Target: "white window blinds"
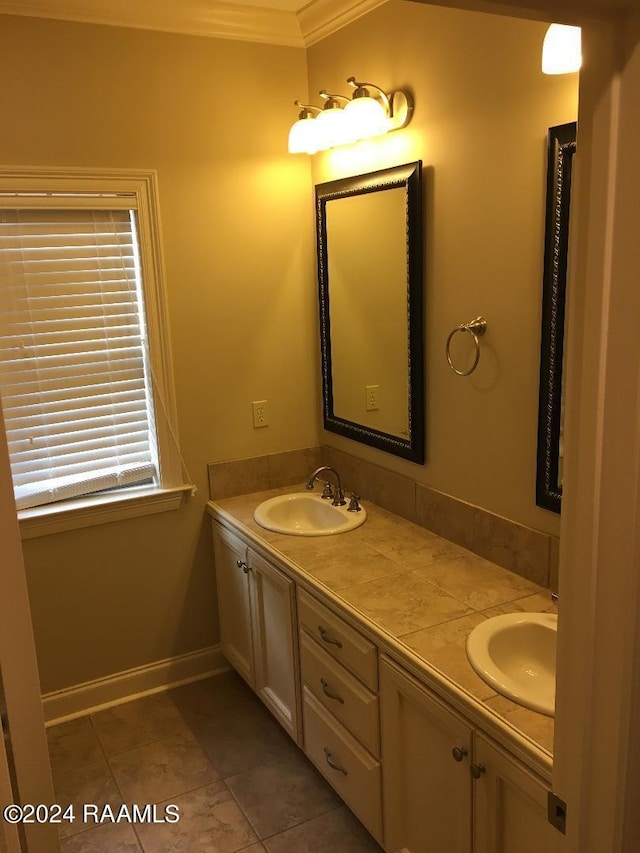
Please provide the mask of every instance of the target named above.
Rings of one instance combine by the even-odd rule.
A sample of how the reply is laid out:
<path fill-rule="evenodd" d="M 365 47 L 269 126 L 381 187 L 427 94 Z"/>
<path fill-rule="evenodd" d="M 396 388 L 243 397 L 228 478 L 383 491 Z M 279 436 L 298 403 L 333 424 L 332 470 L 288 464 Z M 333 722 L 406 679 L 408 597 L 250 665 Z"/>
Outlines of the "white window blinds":
<path fill-rule="evenodd" d="M 153 412 L 144 341 L 145 329 L 134 211 L 59 208 L 0 209 L 0 383 L 17 507 L 22 509 L 126 485 L 155 481 L 158 475 Z"/>

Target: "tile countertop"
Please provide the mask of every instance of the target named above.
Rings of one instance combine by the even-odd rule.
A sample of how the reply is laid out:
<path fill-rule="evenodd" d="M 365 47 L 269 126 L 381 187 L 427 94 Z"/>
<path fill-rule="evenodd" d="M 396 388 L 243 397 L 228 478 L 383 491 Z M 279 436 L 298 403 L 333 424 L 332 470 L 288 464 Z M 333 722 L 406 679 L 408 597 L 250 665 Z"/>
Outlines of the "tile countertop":
<path fill-rule="evenodd" d="M 336 536 L 304 537 L 280 534 L 263 529 L 253 520 L 253 511 L 261 501 L 278 494 L 301 491 L 303 485 L 208 502 L 210 515 L 233 522 L 255 543 L 276 554 L 308 588 L 325 593 L 326 599 L 345 608 L 379 643 L 382 651 L 388 651 L 418 675 L 431 675 L 426 684 L 436 682 L 445 699 L 464 699 L 453 703 L 468 716 L 480 716 L 480 724 L 492 734 L 505 734 L 508 746 L 515 737 L 521 753 L 530 758 L 545 778 L 551 776 L 554 718 L 534 712 L 498 694 L 475 674 L 465 654 L 466 635 L 484 619 L 498 614 L 521 611 L 557 612 L 549 591 L 417 525 L 364 500 L 368 518 L 362 527 Z"/>

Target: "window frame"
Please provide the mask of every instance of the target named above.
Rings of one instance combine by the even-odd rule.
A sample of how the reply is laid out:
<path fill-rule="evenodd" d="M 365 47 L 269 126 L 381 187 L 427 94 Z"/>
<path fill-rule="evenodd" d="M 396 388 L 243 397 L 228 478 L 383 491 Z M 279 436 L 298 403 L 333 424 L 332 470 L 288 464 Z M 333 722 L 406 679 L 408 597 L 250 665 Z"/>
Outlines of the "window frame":
<path fill-rule="evenodd" d="M 42 207 L 42 194 L 60 196 L 61 206 L 110 208 L 109 198 L 113 198 L 112 207 L 122 207 L 122 198 L 128 198 L 136 209 L 137 231 L 150 365 L 153 378 L 153 396 L 159 467 L 159 484 L 155 486 L 134 487 L 62 501 L 17 512 L 23 539 L 174 509 L 181 505 L 184 497 L 194 487 L 184 483 L 182 462 L 177 441 L 177 416 L 159 212 L 157 171 L 151 170 L 22 168 L 0 167 L 0 207 Z"/>

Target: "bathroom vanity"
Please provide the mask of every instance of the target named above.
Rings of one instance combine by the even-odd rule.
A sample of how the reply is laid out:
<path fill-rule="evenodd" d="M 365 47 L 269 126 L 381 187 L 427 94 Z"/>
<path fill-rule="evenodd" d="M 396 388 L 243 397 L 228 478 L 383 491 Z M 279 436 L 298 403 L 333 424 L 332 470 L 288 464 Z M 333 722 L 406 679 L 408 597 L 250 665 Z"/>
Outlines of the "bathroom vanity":
<path fill-rule="evenodd" d="M 252 518 L 257 504 L 287 489 L 208 503 L 212 520 L 223 653 L 387 853 L 542 853 L 560 851 L 563 837 L 547 820 L 547 803 L 552 762 L 553 720 L 496 695 L 474 675 L 464 656 L 465 626 L 477 623 L 498 608 L 503 612 L 547 604 L 549 593 L 390 513 L 368 504 L 367 523 L 352 532 L 326 537 L 289 536 L 262 529 Z M 472 567 L 479 597 L 459 600 L 439 589 L 436 568 L 446 571 L 448 560 L 457 572 Z"/>

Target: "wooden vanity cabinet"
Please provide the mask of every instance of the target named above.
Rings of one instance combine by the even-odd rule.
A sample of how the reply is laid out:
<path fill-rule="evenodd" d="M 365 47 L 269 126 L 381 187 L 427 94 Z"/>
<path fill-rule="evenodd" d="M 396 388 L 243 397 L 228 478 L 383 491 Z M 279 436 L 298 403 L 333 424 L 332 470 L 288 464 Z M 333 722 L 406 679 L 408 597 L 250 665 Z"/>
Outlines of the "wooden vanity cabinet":
<path fill-rule="evenodd" d="M 260 697 L 296 743 L 300 744 L 300 695 L 295 610 L 295 583 L 271 563 L 252 549 L 241 539 L 213 521 L 213 536 L 222 651 L 229 662 Z"/>
<path fill-rule="evenodd" d="M 564 837 L 547 822 L 547 785 L 515 756 L 483 732 L 442 697 L 404 669 L 392 653 L 380 655 L 376 643 L 359 631 L 340 609 L 295 583 L 287 570 L 260 554 L 241 536 L 214 520 L 213 531 L 222 651 L 230 663 L 248 683 L 387 853 L 562 853 Z"/>
<path fill-rule="evenodd" d="M 380 690 L 384 779 L 383 795 L 386 849 L 392 853 L 402 850 L 406 853 L 425 853 L 435 851 L 450 853 L 470 853 L 472 841 L 472 779 L 469 769 L 474 730 L 469 723 L 453 711 L 393 662 L 383 656 L 380 665 Z M 459 750 L 457 761 L 453 755 L 453 749 Z"/>
<path fill-rule="evenodd" d="M 382 736 L 382 753 L 384 765 L 384 800 L 385 848 L 389 853 L 433 853 L 438 850 L 456 853 L 560 853 L 562 837 L 547 821 L 547 786 L 504 749 L 478 730 L 390 659 L 383 656 L 380 665 Z"/>
<path fill-rule="evenodd" d="M 380 762 L 380 744 L 378 686 L 378 648 L 333 611 L 304 590 L 298 587 L 301 669 L 303 685 L 303 732 L 305 753 L 374 837 L 383 844 L 382 800 L 382 770 Z"/>
<path fill-rule="evenodd" d="M 474 784 L 474 853 L 560 853 L 563 849 L 564 836 L 547 821 L 547 786 L 520 762 L 480 731 L 474 733 L 474 761 L 486 770 Z"/>

